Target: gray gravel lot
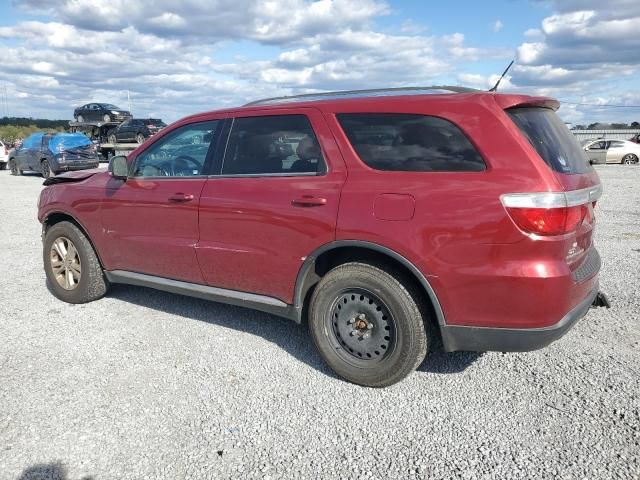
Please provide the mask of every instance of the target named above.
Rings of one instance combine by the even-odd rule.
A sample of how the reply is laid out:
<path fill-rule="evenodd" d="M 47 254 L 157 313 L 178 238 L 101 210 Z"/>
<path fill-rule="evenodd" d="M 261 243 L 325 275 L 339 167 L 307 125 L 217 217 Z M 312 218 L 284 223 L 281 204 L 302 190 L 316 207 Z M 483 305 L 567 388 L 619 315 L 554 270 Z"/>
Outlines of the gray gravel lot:
<path fill-rule="evenodd" d="M 41 263 L 40 227 L 36 218 L 36 200 L 43 179 L 35 176 L 11 177 L 7 171 L 0 172 L 1 299 L 0 304 L 0 479 L 285 478 L 640 478 L 640 303 L 638 299 L 640 260 L 640 167 L 612 165 L 598 167 L 606 191 L 597 209 L 598 223 L 597 241 L 604 263 L 600 281 L 614 308 L 593 310 L 567 336 L 543 351 L 519 354 L 434 353 L 405 382 L 387 389 L 366 389 L 339 380 L 322 364 L 304 327 L 262 313 L 130 286 L 114 287 L 105 299 L 75 307 L 56 300 L 46 288 Z"/>

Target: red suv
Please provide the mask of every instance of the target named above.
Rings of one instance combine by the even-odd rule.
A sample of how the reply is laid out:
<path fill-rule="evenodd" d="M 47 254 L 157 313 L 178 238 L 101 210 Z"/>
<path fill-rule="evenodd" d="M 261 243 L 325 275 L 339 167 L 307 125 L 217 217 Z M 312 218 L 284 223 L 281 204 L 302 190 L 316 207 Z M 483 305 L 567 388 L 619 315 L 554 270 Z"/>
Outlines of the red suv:
<path fill-rule="evenodd" d="M 47 180 L 39 201 L 39 219 L 43 225 L 44 268 L 56 297 L 77 304 L 102 298 L 112 282 L 139 285 L 262 310 L 300 322 L 307 319 L 313 340 L 326 363 L 343 378 L 367 386 L 386 386 L 401 380 L 422 362 L 435 336 L 440 335 L 446 351 L 525 351 L 540 348 L 561 337 L 587 311 L 598 295 L 599 255 L 593 244 L 594 208 L 602 187 L 586 156 L 555 112 L 559 102 L 549 98 L 451 89 L 430 88 L 336 93 L 263 100 L 243 107 L 193 115 L 171 125 L 126 157 L 113 157 L 107 171 L 73 172 Z"/>

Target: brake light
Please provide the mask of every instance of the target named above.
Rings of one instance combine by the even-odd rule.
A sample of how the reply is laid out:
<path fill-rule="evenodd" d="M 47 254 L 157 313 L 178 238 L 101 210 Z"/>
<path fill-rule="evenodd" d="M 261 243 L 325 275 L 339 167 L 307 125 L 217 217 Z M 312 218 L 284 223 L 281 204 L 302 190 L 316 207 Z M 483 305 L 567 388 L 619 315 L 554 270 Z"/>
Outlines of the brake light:
<path fill-rule="evenodd" d="M 507 194 L 500 197 L 506 210 L 516 225 L 524 232 L 544 236 L 562 235 L 575 231 L 585 220 L 593 222 L 593 205 L 601 195 L 602 189 L 600 185 L 581 190 L 566 192 L 552 192 L 521 194 Z"/>

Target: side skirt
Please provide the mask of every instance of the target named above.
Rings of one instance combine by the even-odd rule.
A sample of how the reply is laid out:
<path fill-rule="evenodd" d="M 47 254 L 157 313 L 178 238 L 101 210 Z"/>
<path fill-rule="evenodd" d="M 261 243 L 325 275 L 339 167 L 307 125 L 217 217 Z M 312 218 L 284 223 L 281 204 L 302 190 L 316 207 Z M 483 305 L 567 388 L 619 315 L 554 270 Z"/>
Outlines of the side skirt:
<path fill-rule="evenodd" d="M 294 307 L 272 297 L 208 286 L 132 272 L 119 270 L 105 271 L 105 275 L 109 282 L 123 284 L 136 285 L 188 296 L 254 309 L 289 319 L 298 322 Z"/>

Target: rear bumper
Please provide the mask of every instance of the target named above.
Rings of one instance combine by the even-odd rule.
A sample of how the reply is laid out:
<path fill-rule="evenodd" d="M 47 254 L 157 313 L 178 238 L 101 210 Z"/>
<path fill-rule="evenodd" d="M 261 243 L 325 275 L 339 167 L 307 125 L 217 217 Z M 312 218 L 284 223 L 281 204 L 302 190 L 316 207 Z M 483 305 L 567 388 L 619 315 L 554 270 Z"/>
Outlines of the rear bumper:
<path fill-rule="evenodd" d="M 530 351 L 542 348 L 560 338 L 573 327 L 576 322 L 585 316 L 598 293 L 599 289 L 598 281 L 585 299 L 564 316 L 560 321 L 553 325 L 541 328 L 525 328 L 517 329 L 444 325 L 440 327 L 445 351 L 491 351 L 514 352 Z"/>

